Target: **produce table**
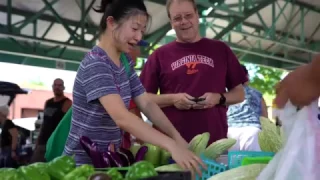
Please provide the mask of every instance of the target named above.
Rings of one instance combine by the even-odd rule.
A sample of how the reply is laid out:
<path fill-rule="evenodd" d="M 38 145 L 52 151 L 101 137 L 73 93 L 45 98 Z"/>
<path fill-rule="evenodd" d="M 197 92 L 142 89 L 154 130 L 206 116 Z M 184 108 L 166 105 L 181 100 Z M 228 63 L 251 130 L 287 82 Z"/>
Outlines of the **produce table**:
<path fill-rule="evenodd" d="M 89 138 L 81 137 L 81 144 L 84 149 L 93 162 L 93 165 L 84 165 L 76 167 L 74 158 L 67 156 L 60 156 L 47 163 L 37 163 L 26 166 L 19 167 L 18 169 L 0 169 L 0 180 L 30 180 L 89 180 L 97 177 L 101 179 L 126 180 L 163 180 L 191 180 L 191 176 L 190 172 L 183 171 L 177 164 L 170 164 L 171 155 L 166 151 L 158 147 L 148 144 L 131 146 L 130 150 L 121 148 L 116 150 L 110 149 L 105 152 L 99 152 L 95 143 L 91 142 Z M 206 170 L 202 169 L 202 177 L 196 176 L 196 180 L 234 180 L 240 177 L 243 179 L 250 177 L 258 177 L 261 172 L 271 158 L 282 146 L 281 136 L 276 126 L 265 119 L 261 119 L 262 130 L 259 135 L 259 143 L 263 152 L 229 152 L 225 156 L 225 152 L 229 149 L 236 143 L 235 139 L 225 138 L 214 142 L 208 145 L 210 134 L 205 133 L 195 136 L 189 144 L 189 149 L 196 154 L 200 156 L 209 169 Z M 243 167 L 241 162 L 243 157 L 248 157 L 246 164 L 250 164 Z M 253 157 L 260 157 L 260 159 L 249 159 Z"/>
<path fill-rule="evenodd" d="M 93 179 L 108 180 L 110 179 L 115 180 L 167 180 L 191 180 L 191 172 L 161 172 L 157 173 L 153 165 L 146 161 L 141 161 L 136 163 L 129 167 L 115 168 L 102 168 L 96 169 L 91 165 L 83 165 L 76 168 L 73 157 L 65 156 L 61 156 L 48 163 L 36 163 L 25 166 L 19 167 L 18 169 L 8 168 L 0 168 L 0 179 L 3 180 L 70 180 L 95 180 Z"/>

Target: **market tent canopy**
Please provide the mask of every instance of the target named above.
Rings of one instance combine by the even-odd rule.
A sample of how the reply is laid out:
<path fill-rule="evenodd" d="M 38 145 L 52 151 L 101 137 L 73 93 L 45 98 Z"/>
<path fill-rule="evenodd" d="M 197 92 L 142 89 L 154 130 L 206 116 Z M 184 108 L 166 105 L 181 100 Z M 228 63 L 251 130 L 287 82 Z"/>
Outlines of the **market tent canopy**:
<path fill-rule="evenodd" d="M 9 82 L 1 81 L 0 82 L 0 103 L 1 105 L 5 104 L 9 106 L 11 105 L 11 104 L 14 100 L 17 94 L 25 94 L 29 93 L 25 90 L 20 88 L 17 84 Z"/>
<path fill-rule="evenodd" d="M 12 120 L 15 125 L 19 127 L 23 128 L 30 131 L 34 131 L 35 129 L 35 124 L 38 118 L 34 117 L 30 117 L 32 118 L 24 118 L 16 119 Z"/>
<path fill-rule="evenodd" d="M 319 52 L 320 29 L 320 1 L 311 0 L 205 0 L 196 0 L 201 20 L 200 31 L 203 36 L 224 41 L 231 47 L 241 61 L 249 62 L 266 66 L 285 69 L 291 69 L 303 64 L 310 62 L 313 56 Z M 71 70 L 76 70 L 84 54 L 98 41 L 98 26 L 101 15 L 92 11 L 92 7 L 99 5 L 100 0 L 35 0 L 31 1 L 19 0 L 0 1 L 0 61 L 21 64 Z M 147 57 L 151 51 L 159 45 L 174 40 L 175 36 L 171 29 L 165 6 L 166 0 L 145 0 L 148 10 L 153 18 L 145 38 L 151 45 L 141 49 L 143 57 Z M 144 61 L 138 62 L 137 68 L 142 68 Z"/>

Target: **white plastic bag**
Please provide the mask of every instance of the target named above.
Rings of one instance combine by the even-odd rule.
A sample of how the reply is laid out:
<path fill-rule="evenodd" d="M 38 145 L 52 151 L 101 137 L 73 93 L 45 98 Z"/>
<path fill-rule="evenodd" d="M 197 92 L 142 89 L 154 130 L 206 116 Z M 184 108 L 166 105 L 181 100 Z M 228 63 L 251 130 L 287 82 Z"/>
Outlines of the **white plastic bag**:
<path fill-rule="evenodd" d="M 277 153 L 273 159 L 258 177 L 257 180 L 320 180 L 320 121 L 318 117 L 319 112 L 318 105 L 318 100 L 310 105 L 298 111 L 289 101 L 283 110 L 279 110 L 278 115 L 279 118 L 282 122 L 282 127 L 286 136 L 286 142 L 284 147 L 281 151 Z"/>

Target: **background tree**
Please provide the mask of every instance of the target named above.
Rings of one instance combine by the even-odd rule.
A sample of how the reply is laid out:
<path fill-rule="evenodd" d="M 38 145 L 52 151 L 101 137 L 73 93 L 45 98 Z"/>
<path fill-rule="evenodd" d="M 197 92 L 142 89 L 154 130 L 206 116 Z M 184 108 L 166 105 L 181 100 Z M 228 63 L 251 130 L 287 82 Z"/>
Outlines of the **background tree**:
<path fill-rule="evenodd" d="M 250 80 L 250 86 L 260 91 L 264 96 L 266 100 L 268 105 L 271 105 L 272 99 L 274 98 L 275 92 L 275 85 L 285 76 L 287 72 L 283 70 L 261 66 L 256 65 L 247 63 L 243 63 L 247 68 L 249 72 Z"/>
<path fill-rule="evenodd" d="M 275 91 L 275 86 L 282 78 L 285 74 L 286 72 L 282 70 L 255 65 L 251 64 L 245 64 L 248 69 L 250 77 L 250 85 L 258 90 L 262 93 L 265 94 L 274 95 Z"/>

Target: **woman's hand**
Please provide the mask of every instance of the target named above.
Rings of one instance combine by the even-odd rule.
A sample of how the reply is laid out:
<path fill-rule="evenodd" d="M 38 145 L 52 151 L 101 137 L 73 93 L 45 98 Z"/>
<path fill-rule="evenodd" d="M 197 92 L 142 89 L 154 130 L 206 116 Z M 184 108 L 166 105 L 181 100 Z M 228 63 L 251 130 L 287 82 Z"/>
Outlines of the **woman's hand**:
<path fill-rule="evenodd" d="M 179 144 L 177 144 L 172 146 L 168 149 L 171 154 L 174 161 L 183 169 L 191 171 L 192 175 L 196 174 L 195 173 L 195 172 L 199 174 L 201 176 L 202 174 L 200 168 L 201 165 L 204 169 L 207 169 L 206 165 L 203 163 L 201 159 L 185 147 Z"/>

